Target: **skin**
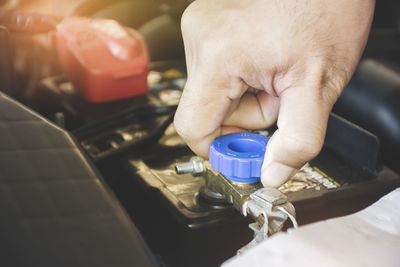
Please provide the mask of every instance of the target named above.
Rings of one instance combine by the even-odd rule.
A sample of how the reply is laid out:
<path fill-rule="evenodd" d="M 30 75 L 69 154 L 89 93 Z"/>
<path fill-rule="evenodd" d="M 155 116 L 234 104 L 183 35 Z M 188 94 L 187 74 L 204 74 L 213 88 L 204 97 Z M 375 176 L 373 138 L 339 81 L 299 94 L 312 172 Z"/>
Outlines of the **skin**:
<path fill-rule="evenodd" d="M 278 129 L 273 135 L 267 147 L 262 172 L 261 180 L 264 186 L 276 187 L 284 183 L 295 171 L 317 155 L 322 148 L 329 114 L 334 104 L 355 70 L 367 40 L 373 15 L 375 1 L 370 0 L 219 0 L 196 0 L 184 12 L 181 25 L 184 41 L 187 64 L 188 78 L 175 118 L 175 127 L 193 151 L 203 157 L 207 158 L 211 142 L 218 136 L 229 133 L 246 131 L 252 129 L 265 129 L 277 121 Z"/>

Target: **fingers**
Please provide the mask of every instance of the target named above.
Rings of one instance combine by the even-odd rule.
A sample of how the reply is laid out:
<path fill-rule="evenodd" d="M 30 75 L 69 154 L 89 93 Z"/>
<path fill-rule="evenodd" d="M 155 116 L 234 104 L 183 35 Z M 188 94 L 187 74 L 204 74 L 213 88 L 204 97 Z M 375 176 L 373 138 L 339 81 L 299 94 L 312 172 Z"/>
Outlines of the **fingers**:
<path fill-rule="evenodd" d="M 224 125 L 233 125 L 247 129 L 264 129 L 270 127 L 274 123 L 275 123 L 278 115 L 279 107 L 279 98 L 274 96 L 270 95 L 264 91 L 260 91 L 257 93 L 245 93 L 237 104 L 234 109 L 223 122 Z"/>
<path fill-rule="evenodd" d="M 192 4 L 186 11 L 182 19 L 182 30 L 184 39 L 185 51 L 188 74 L 188 79 L 177 110 L 174 121 L 175 127 L 177 131 L 195 153 L 205 158 L 208 157 L 209 146 L 214 139 L 221 135 L 234 132 L 245 131 L 240 125 L 224 125 L 223 121 L 232 111 L 232 104 L 238 101 L 247 88 L 243 81 L 237 77 L 230 75 L 226 67 L 227 62 L 221 50 L 226 50 L 224 47 L 225 42 L 214 39 L 208 39 L 196 40 L 200 34 L 201 30 L 198 25 L 204 25 L 201 12 L 196 6 L 196 4 Z M 193 27 L 195 26 L 198 31 L 194 34 Z"/>
<path fill-rule="evenodd" d="M 217 71 L 213 72 L 208 69 L 192 65 L 190 74 L 179 104 L 175 117 L 174 123 L 177 131 L 183 138 L 194 152 L 199 155 L 206 158 L 208 157 L 209 146 L 214 139 L 222 134 L 233 132 L 242 131 L 237 127 L 222 127 L 223 122 L 230 110 L 231 104 L 234 99 L 229 96 L 232 92 L 240 92 L 236 95 L 240 98 L 241 92 L 245 91 L 245 85 L 238 79 L 236 79 Z"/>
<path fill-rule="evenodd" d="M 317 155 L 323 146 L 329 114 L 332 107 L 333 103 L 328 103 L 322 96 L 320 89 L 312 90 L 309 88 L 290 88 L 283 92 L 281 96 L 278 123 L 278 129 L 273 135 L 268 144 L 262 169 L 262 173 L 261 180 L 264 186 L 268 186 L 277 187 L 284 183 L 295 171 Z"/>
<path fill-rule="evenodd" d="M 175 125 L 178 132 L 185 140 L 191 149 L 196 153 L 203 157 L 208 158 L 209 146 L 214 139 L 221 135 L 236 132 L 243 132 L 249 129 L 264 129 L 275 123 L 278 114 L 279 106 L 279 98 L 269 95 L 265 92 L 261 91 L 256 94 L 252 93 L 247 93 L 243 94 L 247 87 L 240 79 L 232 78 L 227 75 L 209 74 L 207 75 L 196 66 L 197 70 L 191 72 L 190 77 L 187 83 L 178 108 L 175 118 Z"/>

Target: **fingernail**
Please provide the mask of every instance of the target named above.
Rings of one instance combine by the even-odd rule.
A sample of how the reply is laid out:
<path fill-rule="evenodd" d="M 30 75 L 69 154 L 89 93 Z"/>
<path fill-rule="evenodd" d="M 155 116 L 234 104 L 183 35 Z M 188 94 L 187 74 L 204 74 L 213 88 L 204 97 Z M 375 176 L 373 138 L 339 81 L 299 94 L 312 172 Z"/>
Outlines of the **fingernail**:
<path fill-rule="evenodd" d="M 278 187 L 284 183 L 293 175 L 296 170 L 296 169 L 286 165 L 277 162 L 273 162 L 262 168 L 261 179 L 262 184 L 266 187 Z"/>

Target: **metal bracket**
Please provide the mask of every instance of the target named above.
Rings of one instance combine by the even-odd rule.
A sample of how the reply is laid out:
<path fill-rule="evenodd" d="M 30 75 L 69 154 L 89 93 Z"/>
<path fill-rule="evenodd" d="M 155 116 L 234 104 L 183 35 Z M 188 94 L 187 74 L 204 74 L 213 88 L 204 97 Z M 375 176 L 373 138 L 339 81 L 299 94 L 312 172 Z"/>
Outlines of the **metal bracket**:
<path fill-rule="evenodd" d="M 254 237 L 252 241 L 244 247 L 239 250 L 238 254 L 256 245 L 270 236 L 280 231 L 288 218 L 290 219 L 294 227 L 297 228 L 297 222 L 295 218 L 295 211 L 294 206 L 290 203 L 285 195 L 275 188 L 262 188 L 249 195 L 251 199 L 243 203 L 242 212 L 244 216 L 250 215 L 257 221 L 249 225 L 249 228 L 254 231 Z"/>

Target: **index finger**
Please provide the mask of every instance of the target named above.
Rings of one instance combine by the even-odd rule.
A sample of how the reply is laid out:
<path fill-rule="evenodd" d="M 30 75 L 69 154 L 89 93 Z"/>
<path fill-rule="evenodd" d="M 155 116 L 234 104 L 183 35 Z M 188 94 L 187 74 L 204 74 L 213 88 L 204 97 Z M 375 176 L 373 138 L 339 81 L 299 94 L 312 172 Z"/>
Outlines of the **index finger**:
<path fill-rule="evenodd" d="M 211 73 L 210 71 L 196 70 L 192 67 L 183 93 L 175 116 L 174 123 L 177 131 L 187 143 L 190 148 L 197 154 L 206 158 L 208 157 L 209 146 L 216 137 L 231 132 L 243 131 L 243 129 L 236 127 L 223 127 L 222 125 L 225 118 L 235 107 L 236 99 L 240 99 L 241 94 L 245 91 L 246 87 L 240 79 L 231 77 L 228 75 L 222 75 L 217 72 Z"/>

